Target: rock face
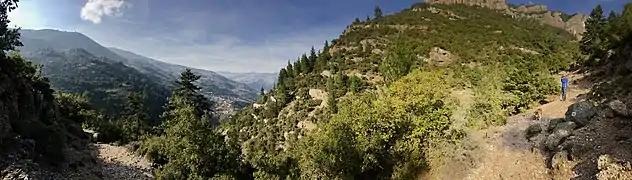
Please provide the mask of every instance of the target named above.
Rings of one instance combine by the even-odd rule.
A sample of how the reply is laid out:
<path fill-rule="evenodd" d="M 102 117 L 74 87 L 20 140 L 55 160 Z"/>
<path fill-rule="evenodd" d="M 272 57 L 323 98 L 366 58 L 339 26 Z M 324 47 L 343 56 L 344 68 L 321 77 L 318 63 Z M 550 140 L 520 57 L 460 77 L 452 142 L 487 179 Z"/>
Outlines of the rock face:
<path fill-rule="evenodd" d="M 435 66 L 444 66 L 448 64 L 454 60 L 457 57 L 448 51 L 439 47 L 435 47 L 431 49 L 429 53 L 429 64 Z"/>
<path fill-rule="evenodd" d="M 516 11 L 522 13 L 535 13 L 547 11 L 547 6 L 543 5 L 523 6 L 516 7 Z"/>
<path fill-rule="evenodd" d="M 583 14 L 579 13 L 574 15 L 565 23 L 565 29 L 571 33 L 579 37 L 585 32 L 586 32 L 585 23 L 587 19 L 588 16 L 587 16 Z"/>
<path fill-rule="evenodd" d="M 463 4 L 473 6 L 478 6 L 485 7 L 493 9 L 505 9 L 509 8 L 505 0 L 426 0 L 426 3 L 433 4 Z"/>
<path fill-rule="evenodd" d="M 538 19 L 539 20 L 546 24 L 566 30 L 580 39 L 582 34 L 586 31 L 585 26 L 585 22 L 587 19 L 586 15 L 579 13 L 574 15 L 566 21 L 561 17 L 561 13 L 548 11 L 548 9 L 546 5 L 519 6 L 515 8 L 510 8 L 507 4 L 505 0 L 426 0 L 426 3 L 433 4 L 460 4 L 484 7 L 494 9 L 502 10 L 513 17 L 522 17 Z"/>
<path fill-rule="evenodd" d="M 561 14 L 557 12 L 549 12 L 551 11 L 547 12 L 542 16 L 542 22 L 551 26 L 560 28 L 564 29 L 566 26 L 565 27 L 565 23 L 563 20 L 560 16 Z"/>

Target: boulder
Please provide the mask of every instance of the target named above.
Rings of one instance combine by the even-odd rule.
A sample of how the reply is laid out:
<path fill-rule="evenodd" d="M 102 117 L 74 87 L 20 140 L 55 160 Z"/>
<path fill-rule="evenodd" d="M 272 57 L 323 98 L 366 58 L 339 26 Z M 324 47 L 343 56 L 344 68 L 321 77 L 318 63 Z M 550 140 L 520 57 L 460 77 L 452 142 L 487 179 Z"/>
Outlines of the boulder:
<path fill-rule="evenodd" d="M 566 137 L 570 136 L 573 130 L 576 126 L 575 122 L 568 121 L 567 122 L 563 122 L 556 125 L 554 131 L 553 129 L 553 133 L 548 135 L 545 141 L 545 145 L 549 150 L 554 151 L 559 149 L 559 146 Z"/>
<path fill-rule="evenodd" d="M 563 122 L 556 125 L 555 129 L 553 130 L 553 134 L 564 138 L 570 136 L 572 132 L 577 126 L 574 122 L 570 121 L 566 121 L 568 122 Z"/>
<path fill-rule="evenodd" d="M 542 128 L 539 123 L 538 125 L 537 123 L 535 124 L 531 124 L 525 131 L 525 135 L 526 139 L 530 139 L 530 138 L 535 136 L 542 132 Z"/>
<path fill-rule="evenodd" d="M 561 151 L 556 153 L 552 156 L 551 163 L 551 167 L 556 169 L 561 166 L 562 166 L 569 161 L 569 153 L 565 151 Z"/>
<path fill-rule="evenodd" d="M 548 132 L 552 132 L 559 123 L 565 122 L 565 119 L 563 118 L 558 118 L 550 120 L 548 126 L 547 125 L 547 130 Z"/>
<path fill-rule="evenodd" d="M 576 103 L 570 106 L 567 111 L 565 115 L 567 121 L 572 121 L 576 123 L 580 126 L 583 126 L 589 123 L 590 119 L 595 116 L 597 112 L 595 108 L 591 103 L 586 101 L 581 101 L 583 102 Z"/>
<path fill-rule="evenodd" d="M 617 115 L 626 116 L 628 116 L 629 115 L 627 107 L 624 103 L 618 100 L 615 100 L 608 103 L 608 107 L 614 111 Z"/>
<path fill-rule="evenodd" d="M 562 142 L 563 137 L 558 136 L 554 134 L 549 134 L 546 138 L 544 142 L 545 147 L 549 150 L 551 151 L 555 151 L 558 149 L 558 145 Z"/>

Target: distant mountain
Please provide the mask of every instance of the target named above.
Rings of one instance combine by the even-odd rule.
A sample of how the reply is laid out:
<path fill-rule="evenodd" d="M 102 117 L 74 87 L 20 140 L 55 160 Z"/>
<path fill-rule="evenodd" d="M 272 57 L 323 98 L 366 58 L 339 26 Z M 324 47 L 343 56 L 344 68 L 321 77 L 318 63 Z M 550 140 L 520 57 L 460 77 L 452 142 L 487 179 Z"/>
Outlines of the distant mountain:
<path fill-rule="evenodd" d="M 94 106 L 103 109 L 112 113 L 116 113 L 125 103 L 125 99 L 130 92 L 143 92 L 147 95 L 146 102 L 152 114 L 157 115 L 162 111 L 162 107 L 170 93 L 170 89 L 155 81 L 149 76 L 140 72 L 133 68 L 126 66 L 121 62 L 97 57 L 83 49 L 71 49 L 62 52 L 46 48 L 27 53 L 22 53 L 24 57 L 35 63 L 43 65 L 42 74 L 46 77 L 48 77 L 53 88 L 64 91 L 82 94 L 86 92 Z"/>
<path fill-rule="evenodd" d="M 104 47 L 88 37 L 78 32 L 68 32 L 48 29 L 40 30 L 34 30 L 24 29 L 20 31 L 21 35 L 21 40 L 25 46 L 19 48 L 22 54 L 30 54 L 41 55 L 40 50 L 45 49 L 49 51 L 65 52 L 72 49 L 83 49 L 88 53 L 96 57 L 103 57 L 111 61 L 117 62 L 121 62 L 126 66 L 128 66 L 147 76 L 150 80 L 170 90 L 174 81 L 186 67 L 166 63 L 139 55 L 125 50 Z M 193 69 L 194 73 L 201 76 L 200 85 L 205 93 L 213 100 L 222 103 L 228 103 L 240 107 L 254 100 L 257 96 L 259 90 L 248 87 L 248 85 L 231 80 L 211 71 L 197 69 Z M 52 65 L 51 63 L 44 64 L 45 69 Z M 66 71 L 69 69 L 57 69 L 61 71 Z M 100 72 L 106 74 L 109 72 Z M 72 87 L 63 87 L 67 89 Z"/>
<path fill-rule="evenodd" d="M 217 95 L 233 97 L 239 97 L 239 101 L 250 101 L 257 97 L 257 89 L 249 87 L 247 84 L 232 80 L 212 71 L 198 69 L 167 63 L 140 55 L 132 52 L 112 47 L 110 47 L 109 50 L 129 60 L 131 64 L 139 69 L 146 71 L 146 73 L 156 73 L 166 77 L 178 78 L 180 74 L 186 68 L 192 69 L 193 72 L 201 76 L 200 83 L 203 89 L 209 92 L 208 95 Z"/>
<path fill-rule="evenodd" d="M 256 72 L 248 73 L 241 73 L 223 72 L 219 71 L 221 72 L 216 72 L 232 80 L 243 83 L 247 84 L 249 86 L 254 89 L 259 89 L 263 87 L 266 91 L 272 89 L 278 78 L 278 73 L 254 73 Z"/>

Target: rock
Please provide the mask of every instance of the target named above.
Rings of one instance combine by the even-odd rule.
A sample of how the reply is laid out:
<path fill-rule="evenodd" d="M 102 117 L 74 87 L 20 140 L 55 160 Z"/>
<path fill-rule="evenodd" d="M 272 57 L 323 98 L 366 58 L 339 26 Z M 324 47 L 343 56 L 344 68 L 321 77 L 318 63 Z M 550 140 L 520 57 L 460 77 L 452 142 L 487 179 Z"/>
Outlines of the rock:
<path fill-rule="evenodd" d="M 612 158 L 608 155 L 601 155 L 597 162 L 597 167 L 599 172 L 596 176 L 598 180 L 609 180 L 628 179 L 632 179 L 632 168 L 629 162 L 619 161 Z"/>
<path fill-rule="evenodd" d="M 558 118 L 550 120 L 548 126 L 547 125 L 547 130 L 548 132 L 552 132 L 559 123 L 565 122 L 565 119 L 563 118 Z"/>
<path fill-rule="evenodd" d="M 580 126 L 583 126 L 589 123 L 590 119 L 596 115 L 596 111 L 594 106 L 589 102 L 585 101 L 581 101 L 583 102 L 576 103 L 570 106 L 567 111 L 565 115 L 567 121 L 572 121 L 576 123 Z"/>
<path fill-rule="evenodd" d="M 565 23 L 565 29 L 570 32 L 570 33 L 575 35 L 578 39 L 581 39 L 582 35 L 582 34 L 586 32 L 585 23 L 588 17 L 584 14 L 580 13 L 578 13 L 574 15 Z"/>
<path fill-rule="evenodd" d="M 558 136 L 555 134 L 549 134 L 546 139 L 545 138 L 544 144 L 547 149 L 551 151 L 556 151 L 558 148 L 558 146 L 562 141 L 564 137 Z"/>
<path fill-rule="evenodd" d="M 256 109 L 260 108 L 264 106 L 263 104 L 253 103 L 253 105 L 252 105 L 254 109 Z"/>
<path fill-rule="evenodd" d="M 537 124 L 531 124 L 525 131 L 525 135 L 526 139 L 530 139 L 531 137 L 535 136 L 541 132 L 542 132 L 542 128 L 539 124 L 535 123 Z"/>
<path fill-rule="evenodd" d="M 599 110 L 597 115 L 600 117 L 611 118 L 613 118 L 615 115 L 615 113 L 613 109 L 609 108 L 605 108 L 601 110 Z"/>
<path fill-rule="evenodd" d="M 535 13 L 547 11 L 547 6 L 543 5 L 536 5 L 525 7 L 527 6 L 522 5 L 517 8 L 516 9 L 517 12 L 524 13 Z"/>
<path fill-rule="evenodd" d="M 448 51 L 439 47 L 433 47 L 429 53 L 429 64 L 436 66 L 444 66 L 448 64 L 454 60 L 457 57 Z"/>
<path fill-rule="evenodd" d="M 563 165 L 569 161 L 569 156 L 568 152 L 564 151 L 561 151 L 554 154 L 551 160 L 551 167 L 556 168 L 556 169 Z"/>
<path fill-rule="evenodd" d="M 373 54 L 377 54 L 380 55 L 378 54 L 383 54 L 383 51 L 380 49 L 374 49 L 370 52 Z"/>
<path fill-rule="evenodd" d="M 331 77 L 332 75 L 332 73 L 328 70 L 323 70 L 321 73 L 322 76 L 327 77 Z"/>
<path fill-rule="evenodd" d="M 553 130 L 553 134 L 564 138 L 570 136 L 572 132 L 577 126 L 574 122 L 570 121 L 566 121 L 568 122 L 563 122 L 556 125 L 555 129 Z"/>
<path fill-rule="evenodd" d="M 576 126 L 575 122 L 567 121 L 567 122 L 563 122 L 556 125 L 555 128 L 552 133 L 548 135 L 545 141 L 545 144 L 546 148 L 552 151 L 557 151 L 559 146 L 566 137 L 570 136 L 573 130 Z"/>
<path fill-rule="evenodd" d="M 549 11 L 543 15 L 542 16 L 542 20 L 544 23 L 554 27 L 556 27 L 564 29 L 566 26 L 566 25 L 562 18 L 561 18 L 559 13 L 554 13 Z"/>
<path fill-rule="evenodd" d="M 628 116 L 628 110 L 625 104 L 622 102 L 618 100 L 615 100 L 608 103 L 608 107 L 613 110 L 616 114 L 623 116 Z"/>

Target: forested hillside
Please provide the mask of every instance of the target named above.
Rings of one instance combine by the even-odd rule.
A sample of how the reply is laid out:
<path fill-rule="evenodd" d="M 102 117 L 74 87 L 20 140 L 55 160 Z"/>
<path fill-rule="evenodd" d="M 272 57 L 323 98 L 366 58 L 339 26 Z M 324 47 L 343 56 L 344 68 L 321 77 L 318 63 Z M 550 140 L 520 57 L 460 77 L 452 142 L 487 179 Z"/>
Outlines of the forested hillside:
<path fill-rule="evenodd" d="M 126 98 L 128 94 L 136 92 L 145 94 L 147 97 L 145 103 L 149 105 L 152 113 L 156 117 L 162 110 L 162 104 L 164 104 L 169 94 L 169 89 L 155 81 L 150 76 L 140 73 L 136 70 L 125 65 L 121 62 L 109 60 L 110 59 L 96 57 L 85 50 L 81 49 L 72 49 L 65 52 L 60 52 L 49 49 L 40 49 L 33 53 L 24 54 L 24 58 L 42 66 L 42 76 L 49 78 L 53 87 L 57 90 L 81 94 L 89 98 L 89 102 L 98 108 L 104 109 L 111 114 L 115 114 L 124 108 Z"/>

